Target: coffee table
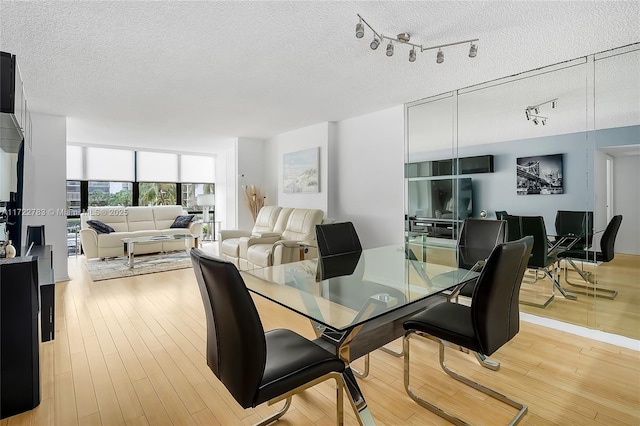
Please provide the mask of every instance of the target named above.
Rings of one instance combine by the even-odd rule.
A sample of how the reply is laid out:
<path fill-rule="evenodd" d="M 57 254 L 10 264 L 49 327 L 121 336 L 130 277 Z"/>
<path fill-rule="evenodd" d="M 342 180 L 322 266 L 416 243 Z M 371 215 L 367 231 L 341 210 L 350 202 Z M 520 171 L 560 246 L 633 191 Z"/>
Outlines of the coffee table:
<path fill-rule="evenodd" d="M 136 244 L 149 244 L 167 241 L 184 240 L 186 246 L 188 241 L 193 240 L 193 244 L 185 247 L 188 254 L 189 249 L 193 247 L 198 248 L 198 236 L 190 234 L 175 234 L 173 235 L 147 236 L 128 238 L 123 238 L 122 241 L 127 244 L 127 253 L 128 259 L 127 264 L 130 270 L 134 268 L 134 248 Z"/>

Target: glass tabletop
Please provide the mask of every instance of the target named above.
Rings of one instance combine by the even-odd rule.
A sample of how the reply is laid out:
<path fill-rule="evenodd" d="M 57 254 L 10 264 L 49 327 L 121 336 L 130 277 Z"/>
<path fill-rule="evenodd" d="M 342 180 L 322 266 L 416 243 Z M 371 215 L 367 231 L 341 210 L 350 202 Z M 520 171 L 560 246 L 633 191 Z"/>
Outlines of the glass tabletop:
<path fill-rule="evenodd" d="M 426 262 L 418 260 L 410 244 L 370 249 L 354 253 L 312 259 L 241 272 L 249 290 L 323 325 L 338 331 L 344 331 L 387 313 L 422 300 L 430 296 L 443 292 L 478 276 L 479 273 L 456 267 L 454 247 L 429 247 Z"/>
<path fill-rule="evenodd" d="M 144 236 L 127 238 L 122 238 L 122 241 L 127 244 L 132 243 L 147 243 L 177 240 L 192 239 L 197 237 L 196 235 L 188 234 L 171 234 L 167 235 Z"/>

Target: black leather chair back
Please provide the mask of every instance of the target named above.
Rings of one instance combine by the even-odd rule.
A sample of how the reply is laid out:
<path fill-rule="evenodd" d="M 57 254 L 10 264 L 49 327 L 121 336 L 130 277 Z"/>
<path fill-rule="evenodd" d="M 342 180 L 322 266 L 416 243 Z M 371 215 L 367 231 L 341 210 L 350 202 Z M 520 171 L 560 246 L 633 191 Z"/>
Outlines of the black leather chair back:
<path fill-rule="evenodd" d="M 362 247 L 354 226 L 352 222 L 342 222 L 339 223 L 316 225 L 316 239 L 320 256 L 327 256 L 355 252 L 362 252 Z"/>
<path fill-rule="evenodd" d="M 543 216 L 520 216 L 520 224 L 522 236 L 532 236 L 534 240 L 533 244 L 532 255 L 529 259 L 528 266 L 532 268 L 543 268 L 547 267 L 550 261 L 548 255 L 547 234 Z"/>
<path fill-rule="evenodd" d="M 28 249 L 32 242 L 35 246 L 42 246 L 46 245 L 45 242 L 45 225 L 40 225 L 38 226 L 27 226 L 27 240 L 26 245 Z"/>
<path fill-rule="evenodd" d="M 566 236 L 571 235 L 576 236 L 580 236 L 580 239 L 572 247 L 572 249 L 583 249 L 591 245 L 593 238 L 593 211 L 569 211 L 559 210 L 556 215 L 555 222 L 556 234 L 559 236 Z"/>
<path fill-rule="evenodd" d="M 512 215 L 506 215 L 501 219 L 507 221 L 507 241 L 514 241 L 518 240 L 522 237 L 520 225 L 520 217 Z"/>
<path fill-rule="evenodd" d="M 600 244 L 601 246 L 601 250 L 604 262 L 608 262 L 613 260 L 615 253 L 614 249 L 615 245 L 615 241 L 622 221 L 622 215 L 615 215 L 611 220 L 607 226 L 602 236 Z"/>
<path fill-rule="evenodd" d="M 502 244 L 496 247 L 489 257 L 478 279 L 471 303 L 471 314 L 475 333 L 482 349 L 482 354 L 490 355 L 515 336 L 519 330 L 519 293 L 523 276 L 527 267 L 527 261 L 534 245 L 533 237 L 525 237 L 516 241 Z"/>
<path fill-rule="evenodd" d="M 499 220 L 503 220 L 505 215 L 506 217 L 508 214 L 508 212 L 506 211 L 495 211 L 496 218 Z"/>
<path fill-rule="evenodd" d="M 486 256 L 479 258 L 473 258 L 465 255 L 460 251 L 461 247 L 475 249 L 485 249 L 488 254 L 495 246 L 506 241 L 506 221 L 500 220 L 472 219 L 469 218 L 464 220 L 463 225 L 458 240 L 458 265 L 463 268 L 470 269 L 480 260 L 485 260 Z M 469 253 L 468 251 L 463 253 Z"/>
<path fill-rule="evenodd" d="M 263 376 L 266 360 L 266 342 L 263 328 L 257 310 L 237 269 L 233 264 L 210 257 L 197 248 L 190 251 L 193 267 L 204 304 L 207 324 L 207 363 L 212 370 L 242 407 L 247 408 L 251 407 L 255 398 Z"/>

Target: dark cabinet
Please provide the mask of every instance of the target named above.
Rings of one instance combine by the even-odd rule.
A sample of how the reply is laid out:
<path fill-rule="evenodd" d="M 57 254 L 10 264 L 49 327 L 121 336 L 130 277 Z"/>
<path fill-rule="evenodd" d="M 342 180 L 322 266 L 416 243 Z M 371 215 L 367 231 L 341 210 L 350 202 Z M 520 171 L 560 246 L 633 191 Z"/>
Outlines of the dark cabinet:
<path fill-rule="evenodd" d="M 52 263 L 53 256 L 51 246 L 34 246 L 29 256 L 24 256 L 11 259 L 0 259 L 0 418 L 4 418 L 35 408 L 40 402 L 38 316 L 40 312 L 42 341 L 54 339 L 54 308 L 55 284 Z"/>

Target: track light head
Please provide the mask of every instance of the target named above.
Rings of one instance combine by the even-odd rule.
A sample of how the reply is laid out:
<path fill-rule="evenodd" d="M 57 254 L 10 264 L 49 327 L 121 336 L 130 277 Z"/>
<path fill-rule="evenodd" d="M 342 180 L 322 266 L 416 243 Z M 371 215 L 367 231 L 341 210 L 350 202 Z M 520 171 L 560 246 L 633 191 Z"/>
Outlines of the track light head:
<path fill-rule="evenodd" d="M 539 114 L 539 107 L 535 107 L 534 110 L 535 114 Z"/>
<path fill-rule="evenodd" d="M 552 103 L 552 107 L 554 110 L 557 106 L 557 100 L 553 100 Z"/>
<path fill-rule="evenodd" d="M 541 122 L 543 126 L 546 125 L 546 119 L 542 119 Z"/>
<path fill-rule="evenodd" d="M 536 126 L 537 125 L 539 124 L 538 118 L 536 117 L 534 117 L 533 122 Z"/>
<path fill-rule="evenodd" d="M 436 62 L 439 64 L 443 63 L 444 61 L 444 53 L 440 50 L 438 50 Z"/>
<path fill-rule="evenodd" d="M 392 42 L 389 42 L 386 49 L 386 56 L 390 57 L 393 56 L 394 52 L 394 47 Z"/>
<path fill-rule="evenodd" d="M 376 50 L 378 47 L 380 43 L 380 41 L 375 35 L 374 38 L 370 44 L 370 46 L 372 50 Z"/>
<path fill-rule="evenodd" d="M 477 45 L 473 43 L 471 43 L 469 53 L 469 57 L 471 58 L 475 58 L 477 54 Z"/>
<path fill-rule="evenodd" d="M 525 113 L 527 120 L 530 120 L 531 116 L 530 118 L 530 112 L 529 108 L 526 108 L 525 111 Z"/>
<path fill-rule="evenodd" d="M 412 48 L 409 53 L 409 61 L 411 62 L 415 62 L 416 58 L 416 53 L 415 48 Z"/>
<path fill-rule="evenodd" d="M 356 38 L 363 38 L 364 34 L 364 26 L 361 20 L 356 26 Z"/>

